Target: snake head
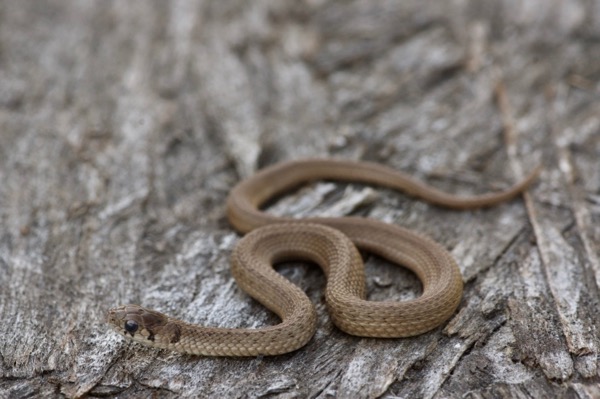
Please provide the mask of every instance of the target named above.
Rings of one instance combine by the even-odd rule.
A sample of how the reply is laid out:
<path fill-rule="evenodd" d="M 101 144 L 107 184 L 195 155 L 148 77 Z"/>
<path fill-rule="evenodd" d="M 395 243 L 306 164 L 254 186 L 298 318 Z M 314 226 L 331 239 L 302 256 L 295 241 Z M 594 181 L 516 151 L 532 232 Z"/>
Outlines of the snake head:
<path fill-rule="evenodd" d="M 177 326 L 170 322 L 169 317 L 161 313 L 141 307 L 137 305 L 125 305 L 109 310 L 107 314 L 107 322 L 115 331 L 124 336 L 145 344 L 161 347 L 164 347 L 170 343 L 175 343 L 179 340 L 180 332 Z M 173 331 L 175 327 L 178 331 Z"/>

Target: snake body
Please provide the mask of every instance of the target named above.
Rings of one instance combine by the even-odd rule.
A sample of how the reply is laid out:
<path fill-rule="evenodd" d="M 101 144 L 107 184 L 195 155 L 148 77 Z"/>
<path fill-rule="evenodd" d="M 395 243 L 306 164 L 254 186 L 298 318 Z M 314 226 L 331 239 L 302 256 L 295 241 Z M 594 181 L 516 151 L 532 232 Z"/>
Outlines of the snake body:
<path fill-rule="evenodd" d="M 248 234 L 239 241 L 232 254 L 232 273 L 241 288 L 281 318 L 281 324 L 254 329 L 205 327 L 188 323 L 137 305 L 126 305 L 109 310 L 107 320 L 116 332 L 144 344 L 190 354 L 213 356 L 250 356 L 283 354 L 305 346 L 316 330 L 316 311 L 305 293 L 274 270 L 272 265 L 288 260 L 303 260 L 312 262 L 322 267 L 327 279 L 325 295 L 329 312 L 335 325 L 349 334 L 367 337 L 406 337 L 421 334 L 439 326 L 453 314 L 461 300 L 463 285 L 459 268 L 451 256 L 443 247 L 426 237 L 398 226 L 358 217 L 296 219 L 270 215 L 260 209 L 265 203 L 305 183 L 317 180 L 330 180 L 366 183 L 400 190 L 431 203 L 455 209 L 466 209 L 490 206 L 513 198 L 525 189 L 537 176 L 537 170 L 515 185 L 504 191 L 464 197 L 443 192 L 426 185 L 403 173 L 376 163 L 318 159 L 285 162 L 264 169 L 233 187 L 227 201 L 227 218 L 237 231 Z M 366 300 L 364 267 L 356 247 L 408 268 L 416 274 L 422 283 L 423 293 L 418 298 L 404 302 Z"/>

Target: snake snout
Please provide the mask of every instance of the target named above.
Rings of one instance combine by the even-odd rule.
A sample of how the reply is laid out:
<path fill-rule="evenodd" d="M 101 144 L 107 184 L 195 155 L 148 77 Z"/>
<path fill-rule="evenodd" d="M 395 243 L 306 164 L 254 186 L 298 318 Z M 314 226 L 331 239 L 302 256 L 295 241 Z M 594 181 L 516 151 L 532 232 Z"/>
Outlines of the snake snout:
<path fill-rule="evenodd" d="M 124 311 L 124 306 L 119 306 L 121 307 L 113 308 L 108 310 L 105 316 L 106 318 L 106 322 L 114 328 L 119 328 L 119 329 L 123 328 L 123 324 L 125 321 L 126 315 Z"/>
<path fill-rule="evenodd" d="M 141 322 L 138 307 L 132 307 L 132 305 L 125 305 L 110 309 L 106 314 L 106 320 L 108 324 L 120 333 L 134 335 L 138 330 Z"/>

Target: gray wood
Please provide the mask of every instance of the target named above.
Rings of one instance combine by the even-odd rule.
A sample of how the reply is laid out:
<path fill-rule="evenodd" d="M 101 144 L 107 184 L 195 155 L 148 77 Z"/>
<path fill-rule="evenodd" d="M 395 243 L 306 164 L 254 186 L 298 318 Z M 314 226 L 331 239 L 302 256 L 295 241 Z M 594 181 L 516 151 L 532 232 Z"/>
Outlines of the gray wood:
<path fill-rule="evenodd" d="M 395 398 L 600 397 L 598 384 L 600 253 L 600 62 L 600 2 L 592 0 L 464 1 L 218 1 L 5 1 L 0 7 L 0 397 L 144 397 Z M 414 339 L 379 340 L 351 337 L 334 328 L 327 315 L 323 298 L 324 278 L 319 270 L 306 264 L 281 266 L 280 271 L 304 289 L 317 306 L 320 322 L 314 339 L 300 351 L 279 357 L 240 359 L 191 357 L 130 344 L 106 328 L 104 311 L 121 303 L 139 303 L 200 324 L 231 327 L 268 325 L 278 320 L 237 288 L 229 272 L 228 256 L 239 237 L 224 219 L 224 201 L 232 185 L 262 165 L 309 156 L 373 160 L 408 172 L 444 190 L 467 194 L 505 187 L 539 163 L 546 165 L 538 183 L 523 198 L 487 210 L 458 212 L 438 208 L 386 189 L 327 183 L 313 184 L 282 199 L 269 211 L 292 215 L 362 215 L 405 226 L 429 235 L 450 250 L 459 263 L 467 286 L 458 313 L 443 327 Z M 405 300 L 419 294 L 419 283 L 408 271 L 368 257 L 369 298 Z"/>

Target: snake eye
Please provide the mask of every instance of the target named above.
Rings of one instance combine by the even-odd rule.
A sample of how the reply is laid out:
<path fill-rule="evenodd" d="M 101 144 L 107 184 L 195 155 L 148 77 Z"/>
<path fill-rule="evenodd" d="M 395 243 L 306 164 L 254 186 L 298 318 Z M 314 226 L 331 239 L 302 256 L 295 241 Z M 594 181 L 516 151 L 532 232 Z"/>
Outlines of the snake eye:
<path fill-rule="evenodd" d="M 137 322 L 133 320 L 127 320 L 124 326 L 125 330 L 133 336 L 134 333 L 138 330 L 139 326 Z"/>

